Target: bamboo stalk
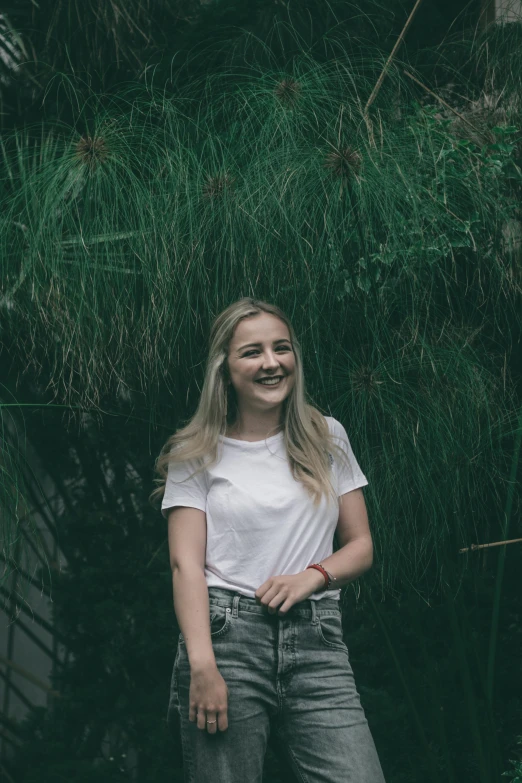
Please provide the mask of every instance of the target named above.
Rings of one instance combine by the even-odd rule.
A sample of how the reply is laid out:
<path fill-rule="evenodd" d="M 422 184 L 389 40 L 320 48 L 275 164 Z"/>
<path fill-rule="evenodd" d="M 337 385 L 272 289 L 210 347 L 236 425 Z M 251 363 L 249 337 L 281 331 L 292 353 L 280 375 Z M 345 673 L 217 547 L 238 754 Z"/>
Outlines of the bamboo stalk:
<path fill-rule="evenodd" d="M 466 551 L 472 550 L 472 551 L 489 547 L 500 546 L 512 543 L 518 542 L 522 542 L 522 538 L 517 538 L 519 539 L 514 539 L 510 540 L 495 542 L 484 544 L 473 544 L 472 543 L 470 547 L 458 549 L 459 553 L 468 552 Z"/>
<path fill-rule="evenodd" d="M 374 88 L 368 100 L 364 110 L 365 116 L 367 113 L 369 108 L 375 99 L 379 91 L 390 64 L 394 57 L 396 52 L 401 44 L 412 21 L 422 1 L 423 0 L 417 0 L 390 54 L 386 62 Z"/>

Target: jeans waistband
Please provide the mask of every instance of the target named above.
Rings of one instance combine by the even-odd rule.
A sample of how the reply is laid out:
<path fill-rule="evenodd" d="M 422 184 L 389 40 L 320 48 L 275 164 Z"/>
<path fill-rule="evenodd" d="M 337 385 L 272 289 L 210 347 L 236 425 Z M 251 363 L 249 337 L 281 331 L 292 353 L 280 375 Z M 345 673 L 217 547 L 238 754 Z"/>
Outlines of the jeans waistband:
<path fill-rule="evenodd" d="M 264 615 L 270 618 L 281 616 L 276 613 L 268 613 L 268 607 L 257 602 L 256 598 L 251 598 L 233 590 L 212 586 L 208 588 L 210 605 L 232 608 L 233 616 L 237 616 L 238 610 Z M 317 615 L 322 616 L 328 614 L 340 614 L 339 600 L 330 598 L 323 598 L 318 600 L 306 599 L 295 604 L 285 613 L 284 617 L 302 617 L 314 620 Z"/>

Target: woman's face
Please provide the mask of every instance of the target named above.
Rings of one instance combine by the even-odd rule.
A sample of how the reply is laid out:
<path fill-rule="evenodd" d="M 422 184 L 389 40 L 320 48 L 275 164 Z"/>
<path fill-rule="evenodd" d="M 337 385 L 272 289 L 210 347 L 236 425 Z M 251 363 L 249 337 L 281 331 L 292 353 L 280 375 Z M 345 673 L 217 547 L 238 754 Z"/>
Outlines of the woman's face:
<path fill-rule="evenodd" d="M 258 315 L 246 318 L 240 321 L 235 330 L 234 335 L 229 345 L 228 364 L 232 384 L 235 389 L 240 410 L 263 411 L 281 405 L 291 392 L 295 381 L 295 358 L 287 326 L 278 318 L 271 314 L 263 312 Z M 275 385 L 268 385 L 258 382 L 264 378 L 281 378 Z"/>

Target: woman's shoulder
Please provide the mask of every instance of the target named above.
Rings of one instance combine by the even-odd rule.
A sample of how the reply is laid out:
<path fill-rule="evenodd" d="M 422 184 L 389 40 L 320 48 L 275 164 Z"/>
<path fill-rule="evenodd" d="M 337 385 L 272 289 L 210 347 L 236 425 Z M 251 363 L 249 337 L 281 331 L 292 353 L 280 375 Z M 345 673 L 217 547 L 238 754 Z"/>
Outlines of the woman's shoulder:
<path fill-rule="evenodd" d="M 333 417 L 329 416 L 324 416 L 328 426 L 329 431 L 333 434 L 337 434 L 342 426 L 338 420 Z"/>
<path fill-rule="evenodd" d="M 338 420 L 333 417 L 329 416 L 324 417 L 327 422 L 330 435 L 333 437 L 335 443 L 344 447 L 349 443 L 348 434 L 343 424 Z"/>

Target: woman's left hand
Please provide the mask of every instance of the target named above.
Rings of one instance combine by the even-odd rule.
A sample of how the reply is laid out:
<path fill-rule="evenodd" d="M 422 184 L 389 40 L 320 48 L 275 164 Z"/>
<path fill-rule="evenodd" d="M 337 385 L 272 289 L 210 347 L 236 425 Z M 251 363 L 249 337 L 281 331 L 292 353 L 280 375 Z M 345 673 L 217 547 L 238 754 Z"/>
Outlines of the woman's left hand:
<path fill-rule="evenodd" d="M 296 603 L 304 600 L 315 592 L 320 591 L 324 584 L 324 578 L 318 570 L 311 568 L 297 574 L 291 575 L 280 575 L 271 577 L 256 590 L 255 594 L 256 602 L 268 606 L 269 613 L 274 614 L 279 606 L 278 614 L 283 615 Z"/>

